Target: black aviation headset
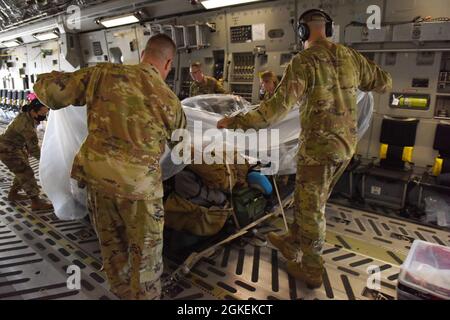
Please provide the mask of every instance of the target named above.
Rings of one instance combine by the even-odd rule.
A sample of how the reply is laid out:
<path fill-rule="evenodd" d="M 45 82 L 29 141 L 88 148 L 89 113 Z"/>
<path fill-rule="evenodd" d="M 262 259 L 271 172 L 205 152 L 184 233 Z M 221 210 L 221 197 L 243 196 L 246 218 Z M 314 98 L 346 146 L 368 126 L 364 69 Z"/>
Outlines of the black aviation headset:
<path fill-rule="evenodd" d="M 305 12 L 299 17 L 298 32 L 300 39 L 304 42 L 308 40 L 310 36 L 310 29 L 307 23 L 302 22 L 304 18 L 308 15 L 312 13 L 317 13 L 317 15 L 321 15 L 322 16 L 327 20 L 326 25 L 326 35 L 327 37 L 331 37 L 333 36 L 333 32 L 334 22 L 330 15 L 325 12 L 324 10 L 318 9 L 312 9 Z"/>

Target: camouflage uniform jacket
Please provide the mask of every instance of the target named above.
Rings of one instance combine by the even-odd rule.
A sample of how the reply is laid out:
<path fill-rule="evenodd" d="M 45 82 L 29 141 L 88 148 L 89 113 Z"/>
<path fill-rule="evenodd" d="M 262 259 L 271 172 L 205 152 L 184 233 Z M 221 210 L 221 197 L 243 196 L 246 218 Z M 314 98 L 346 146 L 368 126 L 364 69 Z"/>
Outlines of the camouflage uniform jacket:
<path fill-rule="evenodd" d="M 151 65 L 143 63 L 132 66 L 105 63 L 71 73 L 54 72 L 41 75 L 33 88 L 42 103 L 55 110 L 71 105 L 78 106 L 87 105 L 87 113 L 88 135 L 75 159 L 72 171 L 72 178 L 85 183 L 97 191 L 133 200 L 149 200 L 162 198 L 163 192 L 159 160 L 164 150 L 166 141 L 170 140 L 173 130 L 186 127 L 186 119 L 179 100 L 166 84 L 157 69 Z"/>
<path fill-rule="evenodd" d="M 3 134 L 0 135 L 0 153 L 7 153 L 12 154 L 18 151 L 22 152 L 26 146 L 27 152 L 38 160 L 40 157 L 40 149 L 36 129 L 36 122 L 27 111 L 24 113 L 20 113 L 9 125 Z"/>
<path fill-rule="evenodd" d="M 190 91 L 190 97 L 194 97 L 198 95 L 209 94 L 222 94 L 226 93 L 225 89 L 223 87 L 219 82 L 219 81 L 212 77 L 206 76 L 204 76 L 204 81 L 203 83 L 199 83 L 195 81 L 191 84 Z"/>
<path fill-rule="evenodd" d="M 392 79 L 390 75 L 356 51 L 343 45 L 332 43 L 326 40 L 322 40 L 315 43 L 312 47 L 297 54 L 286 68 L 283 78 L 274 95 L 268 100 L 262 102 L 258 108 L 244 115 L 239 115 L 235 118 L 230 128 L 264 128 L 284 117 L 298 101 L 301 105 L 300 112 L 301 126 L 299 160 L 303 165 L 319 165 L 351 158 L 355 151 L 357 140 L 357 118 L 356 114 L 357 98 L 357 89 L 364 91 L 376 91 L 382 93 L 390 89 L 392 85 Z"/>

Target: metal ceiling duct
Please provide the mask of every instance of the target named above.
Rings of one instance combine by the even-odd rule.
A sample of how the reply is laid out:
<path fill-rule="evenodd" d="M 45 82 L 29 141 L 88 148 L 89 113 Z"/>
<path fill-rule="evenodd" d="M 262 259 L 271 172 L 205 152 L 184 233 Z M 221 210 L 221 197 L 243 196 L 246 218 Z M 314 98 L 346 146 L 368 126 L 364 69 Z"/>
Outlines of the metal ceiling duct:
<path fill-rule="evenodd" d="M 106 0 L 23 0 L 19 1 L 7 0 L 0 0 L 0 32 L 17 26 L 21 24 L 35 21 L 45 17 L 47 17 L 65 12 L 70 5 L 76 5 L 82 8 L 103 2 Z"/>

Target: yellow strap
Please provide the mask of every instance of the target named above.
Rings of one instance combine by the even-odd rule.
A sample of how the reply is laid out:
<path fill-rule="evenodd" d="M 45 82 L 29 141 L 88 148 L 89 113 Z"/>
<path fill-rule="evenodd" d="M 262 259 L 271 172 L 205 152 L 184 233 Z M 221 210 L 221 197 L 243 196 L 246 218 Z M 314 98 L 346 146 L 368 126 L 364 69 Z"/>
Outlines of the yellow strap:
<path fill-rule="evenodd" d="M 435 161 L 435 163 L 432 169 L 432 174 L 435 176 L 439 176 L 441 173 L 442 172 L 443 160 L 442 158 L 436 158 Z"/>
<path fill-rule="evenodd" d="M 380 159 L 386 159 L 387 157 L 388 145 L 386 144 L 381 144 L 380 151 Z"/>
<path fill-rule="evenodd" d="M 402 160 L 405 162 L 412 162 L 413 151 L 414 147 L 404 147 L 402 156 Z"/>

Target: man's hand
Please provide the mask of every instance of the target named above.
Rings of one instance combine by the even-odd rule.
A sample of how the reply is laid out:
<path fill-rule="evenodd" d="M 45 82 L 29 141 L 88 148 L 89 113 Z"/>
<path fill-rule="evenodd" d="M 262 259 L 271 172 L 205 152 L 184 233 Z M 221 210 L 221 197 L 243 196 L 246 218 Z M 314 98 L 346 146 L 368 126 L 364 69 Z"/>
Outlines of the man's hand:
<path fill-rule="evenodd" d="M 218 121 L 217 126 L 218 129 L 225 129 L 229 128 L 230 124 L 231 126 L 234 121 L 234 119 L 233 117 L 229 118 L 230 117 L 226 117 Z"/>

